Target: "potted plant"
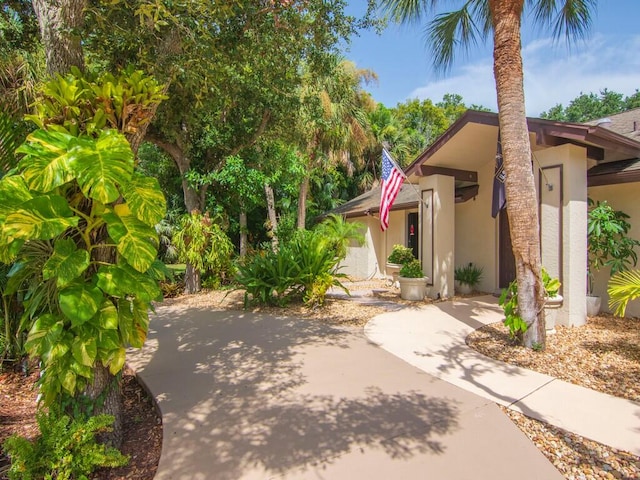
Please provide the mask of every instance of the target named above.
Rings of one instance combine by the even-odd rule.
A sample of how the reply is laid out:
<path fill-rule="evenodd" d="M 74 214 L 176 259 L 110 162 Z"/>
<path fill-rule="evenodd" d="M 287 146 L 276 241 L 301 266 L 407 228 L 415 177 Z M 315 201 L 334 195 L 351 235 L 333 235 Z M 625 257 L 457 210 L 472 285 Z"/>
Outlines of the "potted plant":
<path fill-rule="evenodd" d="M 386 269 L 387 273 L 391 273 L 393 279 L 393 283 L 396 284 L 398 280 L 399 271 L 402 266 L 415 259 L 412 249 L 399 244 L 394 244 L 391 254 L 387 257 Z"/>
<path fill-rule="evenodd" d="M 528 326 L 520 316 L 518 310 L 517 287 L 517 282 L 515 279 L 507 288 L 503 290 L 499 300 L 499 304 L 503 309 L 505 313 L 505 319 L 503 323 L 509 328 L 511 337 L 521 339 Z M 545 330 L 549 333 L 555 333 L 555 322 L 558 308 L 559 309 L 564 299 L 558 294 L 561 284 L 557 278 L 551 277 L 543 266 L 542 271 L 542 276 L 543 286 L 545 290 Z"/>
<path fill-rule="evenodd" d="M 469 264 L 463 267 L 456 268 L 454 271 L 454 279 L 457 283 L 459 292 L 463 294 L 470 294 L 482 279 L 483 269 L 474 265 L 471 261 Z"/>
<path fill-rule="evenodd" d="M 604 267 L 609 267 L 612 275 L 626 270 L 631 266 L 635 266 L 637 262 L 637 255 L 634 248 L 640 244 L 637 240 L 631 238 L 627 235 L 631 226 L 627 220 L 629 216 L 623 212 L 614 210 L 606 201 L 598 202 L 589 199 L 588 224 L 588 281 L 587 304 L 587 316 L 597 315 L 600 309 L 601 300 L 599 296 L 593 295 L 593 278 L 595 273 Z"/>
<path fill-rule="evenodd" d="M 428 279 L 423 273 L 421 264 L 419 260 L 413 259 L 403 265 L 399 272 L 399 278 L 401 298 L 407 300 L 423 300 L 426 293 L 426 287 Z"/>

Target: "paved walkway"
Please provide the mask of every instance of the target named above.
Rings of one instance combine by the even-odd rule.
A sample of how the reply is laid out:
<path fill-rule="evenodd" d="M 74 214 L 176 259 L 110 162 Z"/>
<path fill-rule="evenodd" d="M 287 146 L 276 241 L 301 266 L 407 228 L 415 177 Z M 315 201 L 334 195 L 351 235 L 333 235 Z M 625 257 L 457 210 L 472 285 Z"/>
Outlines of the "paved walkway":
<path fill-rule="evenodd" d="M 247 313 L 168 306 L 160 307 L 151 322 L 149 339 L 142 350 L 131 354 L 129 360 L 158 402 L 164 422 L 163 450 L 156 479 L 417 479 L 421 478 L 491 480 L 531 479 L 550 480 L 563 478 L 494 403 L 513 404 L 527 413 L 539 415 L 554 424 L 556 417 L 582 417 L 580 424 L 597 423 L 609 415 L 607 424 L 620 426 L 613 434 L 638 441 L 640 406 L 629 401 L 622 419 L 609 417 L 624 411 L 620 403 L 585 403 L 586 392 L 565 389 L 563 383 L 544 378 L 536 384 L 525 382 L 529 374 L 472 353 L 464 347 L 465 332 L 492 320 L 498 314 L 494 299 L 482 297 L 466 302 L 445 302 L 419 309 L 405 308 L 376 317 L 362 333 L 332 327 L 316 322 Z M 555 401 L 537 393 L 547 390 Z M 639 450 L 633 441 L 625 450 Z"/>

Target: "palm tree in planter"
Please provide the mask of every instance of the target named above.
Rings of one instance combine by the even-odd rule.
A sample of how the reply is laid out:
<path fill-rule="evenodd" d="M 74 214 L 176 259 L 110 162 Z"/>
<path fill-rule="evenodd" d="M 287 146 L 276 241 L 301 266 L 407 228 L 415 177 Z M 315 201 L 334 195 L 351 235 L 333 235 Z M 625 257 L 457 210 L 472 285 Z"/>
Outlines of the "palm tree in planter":
<path fill-rule="evenodd" d="M 404 264 L 400 270 L 398 280 L 400 285 L 401 299 L 418 301 L 423 300 L 426 294 L 426 289 L 428 278 L 424 275 L 420 261 L 415 259 Z"/>

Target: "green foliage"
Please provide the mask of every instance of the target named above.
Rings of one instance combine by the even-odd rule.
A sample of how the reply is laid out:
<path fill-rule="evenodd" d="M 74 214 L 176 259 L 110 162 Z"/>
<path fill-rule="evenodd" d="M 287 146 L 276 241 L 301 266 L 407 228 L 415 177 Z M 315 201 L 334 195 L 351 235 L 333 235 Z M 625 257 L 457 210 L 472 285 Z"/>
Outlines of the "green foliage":
<path fill-rule="evenodd" d="M 614 274 L 609 281 L 608 287 L 609 303 L 609 309 L 619 316 L 624 316 L 628 302 L 640 297 L 640 271 L 636 270 L 626 270 Z"/>
<path fill-rule="evenodd" d="M 337 256 L 333 239 L 326 237 L 320 229 L 312 231 L 299 231 L 289 242 L 281 244 L 276 253 L 271 250 L 259 251 L 244 264 L 239 266 L 236 281 L 245 288 L 252 300 L 259 303 L 283 306 L 293 298 L 302 297 L 306 305 L 314 306 L 323 305 L 327 290 L 334 285 L 345 289 L 338 280 L 345 276 L 338 272 L 339 257 Z"/>
<path fill-rule="evenodd" d="M 413 250 L 400 244 L 393 245 L 392 251 L 387 260 L 389 263 L 403 265 L 416 259 L 413 254 Z"/>
<path fill-rule="evenodd" d="M 0 262 L 15 262 L 9 273 L 6 293 L 21 295 L 24 309 L 23 326 L 30 331 L 25 347 L 29 353 L 40 357 L 44 366 L 40 384 L 43 402 L 48 406 L 64 395 L 75 396 L 93 379 L 93 367 L 101 363 L 114 375 L 123 368 L 126 346 L 141 347 L 146 337 L 150 302 L 162 298 L 158 283 L 165 275 L 162 264 L 156 260 L 158 242 L 154 226 L 164 215 L 165 202 L 156 180 L 134 173 L 134 157 L 126 137 L 116 130 L 102 127 L 113 126 L 127 130 L 135 127 L 142 118 L 129 119 L 129 113 L 140 114 L 161 98 L 153 81 L 134 71 L 124 72 L 120 77 L 104 76 L 102 84 L 86 80 L 77 71 L 63 78 L 59 77 L 46 84 L 38 112 L 32 119 L 41 127 L 30 134 L 18 151 L 22 156 L 16 169 L 0 180 Z"/>
<path fill-rule="evenodd" d="M 203 214 L 195 211 L 190 214 L 186 214 L 180 220 L 179 226 L 173 237 L 173 243 L 177 250 L 179 261 L 190 263 L 197 271 L 223 279 L 229 275 L 232 269 L 231 259 L 233 252 L 233 245 L 221 227 L 210 218 L 208 213 Z"/>
<path fill-rule="evenodd" d="M 471 261 L 469 264 L 463 267 L 459 267 L 454 270 L 454 279 L 460 283 L 465 284 L 472 288 L 478 285 L 482 278 L 483 273 L 483 269 L 474 265 Z"/>
<path fill-rule="evenodd" d="M 362 223 L 356 222 L 348 222 L 341 215 L 329 214 L 326 219 L 315 228 L 316 232 L 328 239 L 330 245 L 335 254 L 340 260 L 344 260 L 347 254 L 347 249 L 350 243 L 354 242 L 360 246 L 364 245 L 365 239 L 363 232 L 365 227 Z"/>
<path fill-rule="evenodd" d="M 503 289 L 499 300 L 499 305 L 503 308 L 505 315 L 505 319 L 503 323 L 508 327 L 512 338 L 521 338 L 528 328 L 527 323 L 520 317 L 518 309 L 517 282 L 515 279 L 506 289 Z M 559 279 L 550 276 L 546 270 L 542 267 L 542 273 L 543 287 L 545 290 L 545 297 L 549 298 L 557 295 L 561 285 Z"/>
<path fill-rule="evenodd" d="M 626 220 L 630 217 L 623 212 L 614 210 L 606 201 L 600 202 L 595 202 L 589 199 L 588 223 L 588 249 L 589 271 L 589 291 L 592 291 L 593 273 L 604 267 L 610 267 L 612 275 L 626 270 L 631 266 L 635 266 L 637 262 L 637 254 L 634 249 L 640 242 L 627 236 L 632 225 Z"/>
<path fill-rule="evenodd" d="M 569 105 L 565 107 L 561 104 L 556 105 L 547 111 L 540 114 L 541 118 L 559 121 L 580 123 L 600 119 L 638 107 L 638 100 L 640 96 L 637 89 L 635 94 L 623 98 L 622 94 L 605 88 L 597 94 L 592 92 L 588 94 L 582 93 L 577 97 L 570 101 Z"/>
<path fill-rule="evenodd" d="M 72 420 L 67 416 L 59 416 L 53 412 L 45 413 L 41 410 L 37 415 L 40 436 L 33 442 L 15 435 L 6 440 L 3 447 L 11 459 L 11 466 L 8 472 L 9 480 L 35 480 L 44 479 L 73 480 L 86 479 L 97 467 L 117 467 L 128 464 L 128 458 L 114 448 L 97 443 L 95 435 L 110 430 L 114 417 L 107 415 L 99 415 L 86 420 L 80 419 Z"/>
<path fill-rule="evenodd" d="M 414 259 L 404 263 L 399 272 L 399 277 L 412 278 L 420 278 L 424 277 L 424 273 L 420 261 L 414 258 Z"/>

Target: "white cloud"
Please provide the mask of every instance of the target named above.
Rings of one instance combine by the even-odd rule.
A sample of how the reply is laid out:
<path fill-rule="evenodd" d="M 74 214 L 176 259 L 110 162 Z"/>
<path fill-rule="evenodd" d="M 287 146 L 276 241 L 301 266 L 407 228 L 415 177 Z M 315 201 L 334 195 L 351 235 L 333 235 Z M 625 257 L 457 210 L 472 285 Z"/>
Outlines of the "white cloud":
<path fill-rule="evenodd" d="M 633 94 L 636 89 L 640 89 L 640 57 L 637 53 L 640 49 L 640 35 L 620 37 L 597 35 L 585 44 L 568 51 L 565 45 L 553 46 L 551 39 L 538 39 L 525 45 L 523 49 L 523 55 L 525 82 L 525 95 L 528 115 L 535 116 L 559 103 L 566 106 L 570 101 L 581 93 L 599 92 L 605 88 L 628 95 Z M 466 104 L 480 104 L 497 110 L 491 55 L 486 55 L 458 68 L 453 75 L 441 80 L 429 82 L 411 92 L 410 98 L 430 98 L 436 102 L 446 93 L 457 93 L 462 95 Z"/>

